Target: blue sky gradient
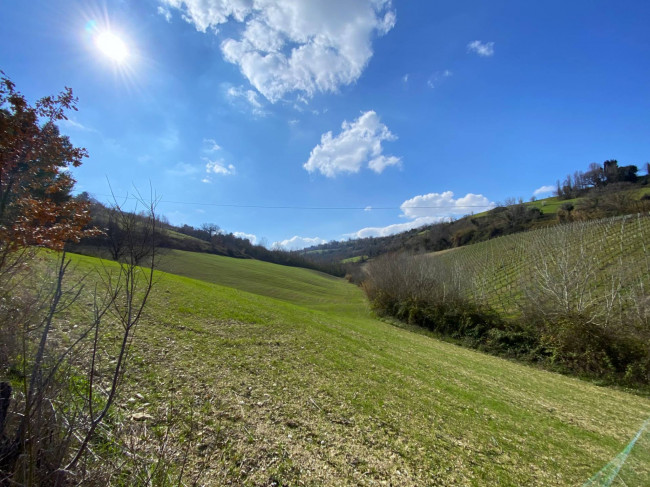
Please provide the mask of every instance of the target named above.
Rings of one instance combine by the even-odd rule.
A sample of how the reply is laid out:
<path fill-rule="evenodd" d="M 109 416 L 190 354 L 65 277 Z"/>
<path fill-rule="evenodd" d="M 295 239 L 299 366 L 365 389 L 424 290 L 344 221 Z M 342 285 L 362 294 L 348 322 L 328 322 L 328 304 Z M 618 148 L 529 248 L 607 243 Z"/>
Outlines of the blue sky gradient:
<path fill-rule="evenodd" d="M 568 173 L 611 158 L 641 166 L 650 159 L 650 3 L 646 1 L 433 1 L 429 2 L 369 0 L 344 1 L 234 0 L 166 0 L 86 2 L 59 0 L 9 1 L 2 3 L 0 67 L 31 101 L 70 85 L 79 99 L 78 109 L 61 128 L 75 144 L 86 147 L 91 155 L 75 173 L 78 191 L 87 191 L 106 203 L 111 189 L 118 196 L 137 189 L 148 195 L 150 183 L 162 200 L 158 209 L 175 224 L 213 222 L 228 231 L 293 248 L 315 242 L 359 236 L 379 235 L 483 209 L 512 196 L 529 199 L 540 186 L 552 185 Z M 119 64 L 97 49 L 97 36 L 107 30 L 122 38 L 130 54 Z"/>

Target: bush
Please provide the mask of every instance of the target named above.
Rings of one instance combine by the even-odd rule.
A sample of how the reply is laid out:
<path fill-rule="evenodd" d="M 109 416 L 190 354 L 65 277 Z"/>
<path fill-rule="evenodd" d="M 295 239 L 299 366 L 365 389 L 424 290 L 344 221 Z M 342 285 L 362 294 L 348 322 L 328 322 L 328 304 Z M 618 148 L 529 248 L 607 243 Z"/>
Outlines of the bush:
<path fill-rule="evenodd" d="M 381 257 L 367 266 L 367 277 L 362 286 L 374 309 L 380 314 L 392 316 L 408 323 L 420 326 L 449 337 L 466 341 L 474 346 L 488 346 L 494 339 L 493 330 L 500 330 L 503 337 L 515 330 L 486 304 L 466 297 L 470 285 L 461 276 L 426 256 L 415 256 L 407 254 L 395 254 Z M 499 343 L 500 349 L 504 349 L 508 341 L 504 340 Z"/>

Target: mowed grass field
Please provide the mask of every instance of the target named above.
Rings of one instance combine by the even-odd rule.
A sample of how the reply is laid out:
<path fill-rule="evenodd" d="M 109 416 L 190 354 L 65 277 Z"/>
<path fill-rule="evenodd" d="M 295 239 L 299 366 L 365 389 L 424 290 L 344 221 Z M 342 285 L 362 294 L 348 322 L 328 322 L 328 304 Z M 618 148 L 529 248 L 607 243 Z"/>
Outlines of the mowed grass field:
<path fill-rule="evenodd" d="M 413 486 L 436 485 L 582 485 L 625 447 L 650 415 L 649 399 L 487 356 L 399 328 L 373 318 L 359 289 L 344 281 L 312 271 L 254 261 L 174 251 L 163 257 L 153 295 L 133 346 L 131 361 L 118 414 L 126 416 L 140 410 L 152 416 L 147 425 L 152 431 L 172 413 L 193 426 L 181 435 L 170 437 L 170 443 L 189 454 L 188 472 L 204 469 L 199 485 L 374 485 Z M 625 485 L 650 485 L 650 447 L 644 435 L 621 471 Z M 89 257 L 73 256 L 78 272 L 86 272 L 99 262 Z"/>
<path fill-rule="evenodd" d="M 331 310 L 349 304 L 352 310 L 359 311 L 360 295 L 353 286 L 346 286 L 344 281 L 329 275 L 300 268 L 288 267 L 251 259 L 238 259 L 199 253 L 172 250 L 163 254 L 160 260 L 160 269 L 166 272 L 196 279 L 282 300 L 286 302 L 315 309 Z"/>

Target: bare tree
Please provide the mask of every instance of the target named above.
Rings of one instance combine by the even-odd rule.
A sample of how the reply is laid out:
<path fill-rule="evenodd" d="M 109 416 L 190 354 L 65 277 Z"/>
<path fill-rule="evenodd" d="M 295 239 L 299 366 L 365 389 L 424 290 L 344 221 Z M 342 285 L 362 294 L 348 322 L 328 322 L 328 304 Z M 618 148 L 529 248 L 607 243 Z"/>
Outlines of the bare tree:
<path fill-rule="evenodd" d="M 19 306 L 13 306 L 13 313 L 0 324 L 2 335 L 10 335 L 18 350 L 7 350 L 7 358 L 21 358 L 14 363 L 20 368 L 21 387 L 15 390 L 7 380 L 0 383 L 0 485 L 67 485 L 88 453 L 91 441 L 114 403 L 127 365 L 132 340 L 152 290 L 157 257 L 155 235 L 157 221 L 154 200 L 147 206 L 146 217 L 127 212 L 116 204 L 113 210 L 124 236 L 123 247 L 117 266 L 104 263 L 92 285 L 90 276 L 71 275 L 70 260 L 64 251 L 59 257 L 51 288 L 30 289 L 23 284 Z M 64 329 L 59 317 L 89 291 L 92 301 L 92 319 L 80 326 Z M 110 355 L 103 337 L 108 329 L 117 330 L 120 338 L 112 361 L 104 357 Z M 31 275 L 24 273 L 15 277 L 29 283 Z"/>
<path fill-rule="evenodd" d="M 203 223 L 200 227 L 202 231 L 207 233 L 209 237 L 210 238 L 220 232 L 220 227 L 217 225 L 213 223 Z"/>

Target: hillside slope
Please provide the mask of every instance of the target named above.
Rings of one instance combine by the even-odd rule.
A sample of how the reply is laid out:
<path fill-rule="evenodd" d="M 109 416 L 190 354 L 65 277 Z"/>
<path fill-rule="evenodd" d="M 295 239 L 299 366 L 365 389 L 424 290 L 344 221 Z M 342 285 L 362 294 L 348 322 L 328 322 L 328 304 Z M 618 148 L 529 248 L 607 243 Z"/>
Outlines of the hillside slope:
<path fill-rule="evenodd" d="M 517 202 L 513 200 L 490 210 L 475 214 L 470 214 L 454 220 L 436 223 L 385 236 L 370 237 L 330 242 L 307 248 L 301 251 L 313 261 L 328 262 L 338 262 L 371 259 L 387 253 L 400 251 L 429 252 L 455 248 L 486 241 L 500 236 L 514 234 L 540 228 L 551 227 L 563 222 L 577 220 L 583 221 L 650 211 L 650 188 L 642 184 L 595 191 L 570 199 L 553 197 L 527 202 Z"/>
<path fill-rule="evenodd" d="M 637 285 L 646 290 L 650 283 L 650 215 L 646 213 L 572 223 L 505 236 L 458 248 L 451 252 L 439 252 L 427 254 L 426 259 L 433 259 L 463 276 L 466 281 L 463 290 L 478 300 L 484 300 L 501 312 L 512 313 L 521 308 L 521 302 L 527 288 L 547 275 L 551 276 L 554 284 L 570 298 L 605 302 L 611 295 L 613 282 L 619 295 L 629 287 Z M 552 284 L 543 281 L 545 287 Z"/>
<path fill-rule="evenodd" d="M 324 273 L 307 269 L 279 265 L 252 259 L 244 260 L 221 256 L 175 250 L 164 254 L 160 261 L 160 270 L 178 275 L 197 279 L 238 289 L 260 295 L 279 299 L 291 303 L 316 308 L 332 309 L 332 306 L 348 305 L 361 306 L 361 296 L 353 286 L 341 285 L 345 281 Z"/>
<path fill-rule="evenodd" d="M 203 460 L 208 465 L 200 484 L 219 485 L 581 485 L 622 450 L 650 414 L 650 403 L 647 399 L 516 364 L 414 334 L 372 318 L 360 290 L 344 282 L 312 271 L 201 254 L 171 253 L 160 266 L 188 277 L 161 273 L 147 315 L 134 344 L 133 361 L 123 399 L 140 392 L 143 401 L 122 402 L 124 416 L 137 409 L 153 415 L 152 429 L 172 412 L 195 424 L 192 434 L 171 438 L 176 446 L 191 445 L 189 470 L 198 470 Z M 624 467 L 626 485 L 646 485 L 650 475 L 650 449 L 636 448 Z M 80 272 L 98 264 L 94 258 L 74 256 Z"/>

